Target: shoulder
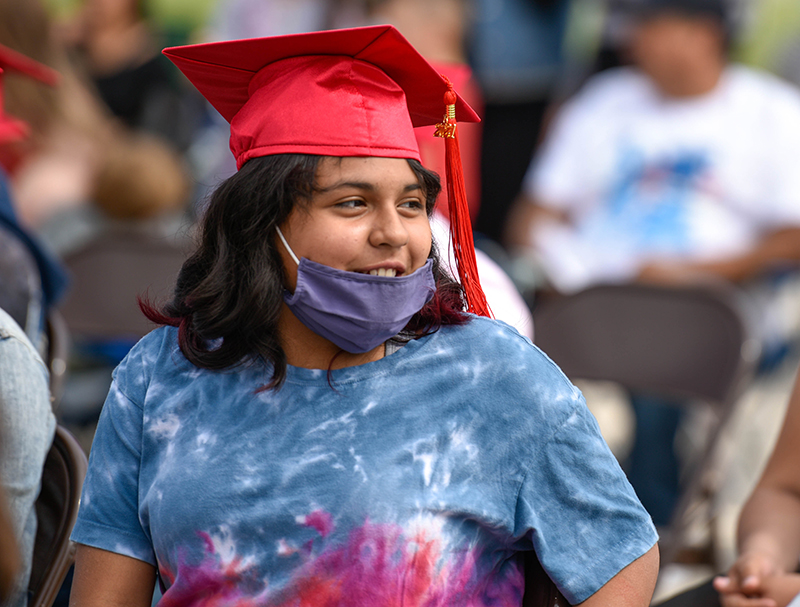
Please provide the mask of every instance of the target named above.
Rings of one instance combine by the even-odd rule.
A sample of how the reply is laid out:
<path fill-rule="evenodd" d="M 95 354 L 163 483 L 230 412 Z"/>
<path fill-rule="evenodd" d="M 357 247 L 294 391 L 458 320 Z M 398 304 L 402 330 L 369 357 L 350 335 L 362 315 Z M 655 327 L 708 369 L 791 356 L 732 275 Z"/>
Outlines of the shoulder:
<path fill-rule="evenodd" d="M 507 356 L 506 360 L 518 360 L 543 371 L 553 372 L 560 378 L 564 377 L 556 365 L 527 337 L 522 335 L 517 329 L 503 321 L 470 314 L 468 322 L 462 325 L 442 327 L 436 335 L 439 345 L 448 347 L 447 351 L 460 360 L 486 359 L 493 355 Z"/>
<path fill-rule="evenodd" d="M 3 354 L 3 358 L 8 358 L 8 364 L 12 363 L 17 366 L 38 367 L 46 376 L 46 368 L 38 352 L 18 323 L 7 313 L 0 308 L 0 343 L 8 354 Z"/>
<path fill-rule="evenodd" d="M 421 356 L 419 363 L 429 369 L 431 373 L 444 375 L 454 390 L 458 389 L 475 396 L 473 402 L 482 402 L 494 410 L 501 408 L 507 411 L 523 408 L 526 416 L 547 418 L 551 422 L 566 421 L 578 407 L 585 406 L 580 392 L 566 377 L 550 358 L 512 327 L 501 321 L 470 315 L 470 321 L 463 325 L 444 327 L 434 335 L 430 345 Z M 558 409 L 560 414 L 552 415 Z"/>
<path fill-rule="evenodd" d="M 589 78 L 573 99 L 572 104 L 591 107 L 595 109 L 610 108 L 621 104 L 641 102 L 652 97 L 653 93 L 653 87 L 648 78 L 638 70 L 628 67 L 621 67 L 603 71 Z"/>
<path fill-rule="evenodd" d="M 116 387 L 131 400 L 140 402 L 148 387 L 156 375 L 174 373 L 179 367 L 194 368 L 183 356 L 178 345 L 177 328 L 164 326 L 156 329 L 146 335 L 138 342 L 133 347 L 113 372 L 113 376 Z"/>
<path fill-rule="evenodd" d="M 55 425 L 55 418 L 52 412 L 46 367 L 40 356 L 23 331 L 10 315 L 0 308 L 0 457 L 5 448 L 14 452 L 20 462 L 28 458 L 30 464 L 44 457 L 50 445 Z M 6 473 L 11 470 L 6 466 Z M 6 479 L 10 484 L 13 479 Z"/>
<path fill-rule="evenodd" d="M 561 141 L 567 133 L 574 133 L 577 138 L 567 139 L 577 145 L 585 146 L 587 134 L 617 129 L 630 112 L 637 112 L 649 107 L 655 98 L 653 86 L 647 78 L 637 70 L 630 68 L 614 68 L 600 73 L 588 79 L 573 97 L 568 99 L 559 111 L 551 134 Z"/>
<path fill-rule="evenodd" d="M 726 69 L 725 78 L 730 93 L 745 104 L 752 104 L 766 105 L 770 111 L 782 111 L 800 114 L 800 89 L 794 85 L 768 72 L 739 64 L 733 64 Z M 754 107 L 747 105 L 748 110 L 752 112 Z"/>

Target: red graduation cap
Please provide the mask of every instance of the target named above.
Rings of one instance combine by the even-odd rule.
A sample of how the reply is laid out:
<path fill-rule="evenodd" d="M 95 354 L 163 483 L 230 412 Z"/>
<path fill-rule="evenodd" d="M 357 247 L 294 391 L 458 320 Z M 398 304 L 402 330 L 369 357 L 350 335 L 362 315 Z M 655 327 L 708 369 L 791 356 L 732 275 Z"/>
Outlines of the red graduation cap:
<path fill-rule="evenodd" d="M 3 110 L 3 82 L 4 70 L 0 68 L 0 145 L 5 144 L 12 143 L 24 140 L 29 135 L 29 127 L 24 121 L 16 119 L 7 114 Z"/>
<path fill-rule="evenodd" d="M 16 119 L 4 113 L 3 108 L 3 76 L 6 71 L 13 71 L 28 76 L 45 84 L 52 86 L 58 82 L 59 76 L 58 72 L 32 59 L 5 46 L 0 45 L 0 144 L 11 143 L 25 139 L 29 132 L 29 127 L 24 121 Z"/>
<path fill-rule="evenodd" d="M 456 120 L 475 122 L 480 118 L 452 89 L 448 81 L 433 68 L 392 25 L 368 27 L 219 42 L 168 48 L 162 51 L 182 72 L 231 125 L 230 145 L 239 169 L 250 158 L 278 154 L 293 153 L 335 156 L 368 156 L 421 159 L 413 128 L 441 124 L 448 104 L 449 116 L 443 120 L 454 127 Z M 475 282 L 479 296 L 485 303 L 474 266 L 474 254 L 468 213 L 452 221 L 469 234 L 469 242 L 462 242 L 473 267 L 462 279 L 472 310 L 471 281 Z M 454 129 L 446 130 L 447 136 L 452 138 Z"/>
<path fill-rule="evenodd" d="M 301 153 L 341 156 L 372 156 L 420 158 L 412 128 L 441 122 L 444 111 L 443 96 L 447 89 L 445 81 L 393 26 L 378 26 L 211 43 L 164 49 L 164 53 L 231 125 L 231 149 L 240 168 L 249 158 L 280 153 Z M 460 97 L 457 102 L 457 119 L 478 122 L 478 116 Z"/>

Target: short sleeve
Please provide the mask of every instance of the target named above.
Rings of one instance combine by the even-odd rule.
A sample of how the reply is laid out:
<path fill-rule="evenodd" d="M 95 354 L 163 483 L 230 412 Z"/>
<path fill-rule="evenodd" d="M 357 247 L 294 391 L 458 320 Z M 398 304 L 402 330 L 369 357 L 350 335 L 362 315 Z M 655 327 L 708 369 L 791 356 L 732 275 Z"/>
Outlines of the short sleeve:
<path fill-rule="evenodd" d="M 72 534 L 73 541 L 135 558 L 157 566 L 151 539 L 139 519 L 139 485 L 141 458 L 143 415 L 141 400 L 123 390 L 142 383 L 137 379 L 141 374 L 141 363 L 130 356 L 115 370 L 113 383 L 102 410 L 90 455 L 88 472 L 84 483 L 78 519 Z"/>
<path fill-rule="evenodd" d="M 527 473 L 517 500 L 515 535 L 519 537 L 530 534 L 538 557 L 544 568 L 571 604 L 583 602 L 626 566 L 647 552 L 657 542 L 657 535 L 649 515 L 642 506 L 623 472 L 601 436 L 598 425 L 580 398 L 572 412 L 545 444 Z"/>

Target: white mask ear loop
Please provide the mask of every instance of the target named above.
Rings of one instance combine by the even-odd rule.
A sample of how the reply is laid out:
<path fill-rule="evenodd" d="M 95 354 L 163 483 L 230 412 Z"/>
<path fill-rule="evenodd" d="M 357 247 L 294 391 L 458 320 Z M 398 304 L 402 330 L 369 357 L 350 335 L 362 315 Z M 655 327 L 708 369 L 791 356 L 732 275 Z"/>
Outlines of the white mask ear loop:
<path fill-rule="evenodd" d="M 276 226 L 276 230 L 278 235 L 284 246 L 294 261 L 299 267 L 299 261 L 295 254 L 287 242 L 279 227 Z"/>

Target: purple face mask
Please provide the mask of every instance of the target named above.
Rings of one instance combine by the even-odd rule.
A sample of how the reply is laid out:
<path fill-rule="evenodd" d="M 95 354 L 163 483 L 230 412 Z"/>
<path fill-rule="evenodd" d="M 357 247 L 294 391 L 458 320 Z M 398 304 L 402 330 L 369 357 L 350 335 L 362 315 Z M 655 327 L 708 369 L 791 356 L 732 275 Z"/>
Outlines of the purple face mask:
<path fill-rule="evenodd" d="M 434 296 L 435 284 L 432 269 L 432 260 L 428 259 L 424 266 L 409 275 L 398 277 L 385 277 L 340 270 L 302 258 L 299 262 L 278 228 L 277 232 L 287 250 L 298 265 L 297 282 L 294 294 L 284 291 L 284 300 L 296 317 L 313 331 L 349 353 L 368 352 L 400 332 L 414 315 Z"/>

